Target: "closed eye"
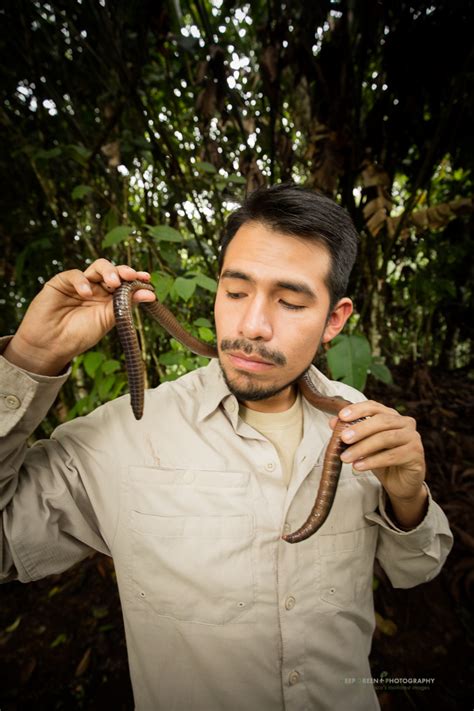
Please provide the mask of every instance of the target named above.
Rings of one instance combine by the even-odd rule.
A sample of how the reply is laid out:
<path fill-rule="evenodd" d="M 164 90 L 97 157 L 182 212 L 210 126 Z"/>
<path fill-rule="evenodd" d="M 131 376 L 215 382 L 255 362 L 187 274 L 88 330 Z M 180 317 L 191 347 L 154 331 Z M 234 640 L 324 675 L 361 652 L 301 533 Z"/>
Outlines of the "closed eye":
<path fill-rule="evenodd" d="M 238 299 L 242 297 L 246 296 L 246 294 L 242 292 L 231 292 L 227 291 L 226 294 L 227 297 L 231 299 Z"/>
<path fill-rule="evenodd" d="M 304 307 L 306 306 L 300 305 L 291 304 L 285 301 L 280 299 L 280 302 L 283 307 L 290 310 L 301 310 L 307 307 Z"/>

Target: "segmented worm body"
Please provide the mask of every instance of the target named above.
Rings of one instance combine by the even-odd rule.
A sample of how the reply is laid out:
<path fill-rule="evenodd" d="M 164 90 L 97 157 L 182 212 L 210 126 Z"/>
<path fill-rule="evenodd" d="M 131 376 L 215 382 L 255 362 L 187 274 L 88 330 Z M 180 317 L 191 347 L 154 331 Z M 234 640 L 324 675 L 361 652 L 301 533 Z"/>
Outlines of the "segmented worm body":
<path fill-rule="evenodd" d="M 140 289 L 155 291 L 150 284 L 138 281 L 123 283 L 114 293 L 113 301 L 116 326 L 125 357 L 133 413 L 137 420 L 143 416 L 144 390 L 144 381 L 143 366 L 137 337 L 132 318 L 132 297 L 134 292 Z M 338 421 L 326 450 L 319 488 L 313 508 L 305 523 L 295 532 L 284 535 L 283 539 L 290 543 L 300 542 L 310 537 L 320 528 L 327 518 L 333 505 L 342 465 L 340 455 L 346 445 L 341 440 L 341 431 L 353 423 Z M 195 354 L 210 358 L 219 357 L 216 348 L 199 340 L 187 332 L 165 306 L 157 300 L 153 302 L 143 302 L 139 305 L 157 321 L 167 332 Z M 306 372 L 298 381 L 298 385 L 303 395 L 314 407 L 336 416 L 350 402 L 340 397 L 328 397 L 319 393 Z"/>

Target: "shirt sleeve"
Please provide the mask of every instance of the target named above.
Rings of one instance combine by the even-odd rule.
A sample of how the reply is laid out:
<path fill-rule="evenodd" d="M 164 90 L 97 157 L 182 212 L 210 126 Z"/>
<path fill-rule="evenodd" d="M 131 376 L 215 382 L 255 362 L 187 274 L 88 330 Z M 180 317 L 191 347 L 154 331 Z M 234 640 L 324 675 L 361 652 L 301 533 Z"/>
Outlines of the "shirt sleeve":
<path fill-rule="evenodd" d="M 0 581 L 18 580 L 27 582 L 55 573 L 61 572 L 85 557 L 93 550 L 109 553 L 95 514 L 84 475 L 85 469 L 96 468 L 86 447 L 80 448 L 79 442 L 86 442 L 91 433 L 97 437 L 97 422 L 88 424 L 88 418 L 79 418 L 83 423 L 75 426 L 75 421 L 59 427 L 50 440 L 39 441 L 29 448 L 27 442 L 28 438 L 43 419 L 54 401 L 70 371 L 56 377 L 33 374 L 15 366 L 0 355 L 0 510 L 2 525 L 0 529 Z M 0 354 L 4 350 L 9 338 L 0 339 Z M 114 492 L 112 483 L 110 498 L 113 500 Z M 81 438 L 73 436 L 79 432 Z"/>
<path fill-rule="evenodd" d="M 446 515 L 438 504 L 433 500 L 428 485 L 424 482 L 428 495 L 428 505 L 424 519 L 414 528 L 408 531 L 401 530 L 389 517 L 386 510 L 388 498 L 384 488 L 380 487 L 378 511 L 364 515 L 366 519 L 379 524 L 379 534 L 376 557 L 395 588 L 408 588 L 433 579 L 440 571 L 453 545 L 453 538 Z"/>

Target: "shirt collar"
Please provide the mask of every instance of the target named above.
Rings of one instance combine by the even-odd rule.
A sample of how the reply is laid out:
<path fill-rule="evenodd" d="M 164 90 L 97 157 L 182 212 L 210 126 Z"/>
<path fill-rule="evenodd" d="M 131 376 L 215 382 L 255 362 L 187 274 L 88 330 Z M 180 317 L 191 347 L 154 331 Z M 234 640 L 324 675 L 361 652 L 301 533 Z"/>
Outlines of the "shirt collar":
<path fill-rule="evenodd" d="M 234 408 L 238 411 L 238 403 L 236 398 L 230 391 L 224 379 L 221 367 L 217 358 L 213 358 L 205 369 L 204 391 L 203 398 L 198 410 L 198 421 L 200 422 L 217 409 L 223 400 L 227 398 L 235 403 Z"/>
<path fill-rule="evenodd" d="M 203 399 L 198 410 L 198 421 L 200 422 L 216 410 L 224 400 L 226 401 L 224 406 L 232 412 L 238 412 L 238 401 L 230 391 L 224 379 L 219 360 L 216 358 L 211 360 L 205 370 L 205 378 L 204 382 L 205 390 Z M 309 371 L 311 379 L 321 394 L 329 396 L 333 396 L 338 394 L 334 383 L 321 373 L 315 366 L 311 365 Z"/>

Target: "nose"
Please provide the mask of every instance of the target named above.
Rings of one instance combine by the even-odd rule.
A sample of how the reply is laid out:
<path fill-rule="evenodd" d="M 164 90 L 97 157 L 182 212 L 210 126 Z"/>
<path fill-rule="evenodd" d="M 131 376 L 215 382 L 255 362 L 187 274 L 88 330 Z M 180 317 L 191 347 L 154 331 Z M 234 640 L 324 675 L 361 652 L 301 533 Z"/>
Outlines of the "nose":
<path fill-rule="evenodd" d="M 263 299 L 256 298 L 248 300 L 246 306 L 242 314 L 239 326 L 239 335 L 250 340 L 259 340 L 270 341 L 273 335 L 273 329 L 271 321 L 271 317 Z"/>

